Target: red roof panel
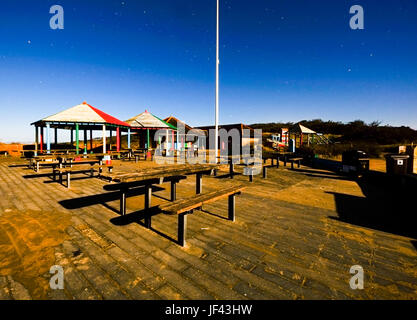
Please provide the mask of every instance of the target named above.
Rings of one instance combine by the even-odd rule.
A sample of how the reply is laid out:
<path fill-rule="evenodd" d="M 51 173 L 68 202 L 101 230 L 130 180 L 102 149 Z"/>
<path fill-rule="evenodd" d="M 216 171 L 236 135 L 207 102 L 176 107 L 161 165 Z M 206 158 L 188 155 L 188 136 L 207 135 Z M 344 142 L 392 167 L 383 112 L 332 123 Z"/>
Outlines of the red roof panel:
<path fill-rule="evenodd" d="M 106 123 L 130 127 L 130 125 L 129 124 L 118 119 L 98 109 L 93 107 L 90 105 L 86 103 L 84 104 L 86 104 L 103 119 Z"/>

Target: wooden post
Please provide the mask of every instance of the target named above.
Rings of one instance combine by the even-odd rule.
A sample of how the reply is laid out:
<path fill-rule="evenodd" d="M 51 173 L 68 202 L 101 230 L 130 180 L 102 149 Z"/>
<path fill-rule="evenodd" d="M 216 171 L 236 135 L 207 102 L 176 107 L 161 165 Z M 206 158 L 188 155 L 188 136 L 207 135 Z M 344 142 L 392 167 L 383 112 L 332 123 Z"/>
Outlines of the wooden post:
<path fill-rule="evenodd" d="M 88 140 L 87 135 L 87 131 L 88 130 L 84 129 L 84 150 L 87 151 L 87 142 Z"/>
<path fill-rule="evenodd" d="M 229 168 L 230 178 L 233 179 L 234 173 L 234 165 L 232 159 L 230 159 L 229 162 Z"/>
<path fill-rule="evenodd" d="M 110 131 L 109 146 L 109 151 L 113 150 L 112 149 L 112 129 L 110 126 Z"/>
<path fill-rule="evenodd" d="M 69 171 L 67 171 L 67 188 L 70 188 L 70 177 L 71 175 Z"/>
<path fill-rule="evenodd" d="M 174 151 L 175 149 L 175 134 L 174 130 L 171 130 L 172 141 L 171 142 L 171 151 Z"/>
<path fill-rule="evenodd" d="M 55 141 L 55 149 L 57 147 L 58 143 L 58 128 L 56 128 L 54 129 Z"/>
<path fill-rule="evenodd" d="M 231 221 L 235 222 L 235 195 L 233 194 L 228 197 L 228 217 Z"/>
<path fill-rule="evenodd" d="M 116 151 L 119 152 L 120 150 L 120 129 L 118 126 L 116 129 Z"/>
<path fill-rule="evenodd" d="M 90 129 L 90 150 L 92 153 L 93 149 L 93 138 L 92 129 Z"/>
<path fill-rule="evenodd" d="M 37 156 L 38 150 L 39 139 L 38 135 L 39 137 L 38 133 L 39 129 L 38 131 L 38 126 L 35 126 L 35 151 L 34 155 Z"/>
<path fill-rule="evenodd" d="M 71 149 L 73 148 L 73 142 L 74 144 L 73 135 L 73 129 L 70 130 L 70 135 Z"/>
<path fill-rule="evenodd" d="M 166 133 L 165 148 L 165 153 L 167 157 L 169 154 L 169 131 L 167 128 Z"/>
<path fill-rule="evenodd" d="M 130 128 L 128 128 L 127 142 L 128 146 L 127 146 L 129 150 L 131 147 L 131 135 Z"/>
<path fill-rule="evenodd" d="M 176 185 L 177 181 L 173 180 L 172 182 L 171 180 L 171 201 L 175 201 L 176 199 Z"/>
<path fill-rule="evenodd" d="M 145 188 L 145 215 L 146 213 L 145 220 L 145 227 L 149 229 L 151 228 L 151 217 L 149 214 L 149 210 L 151 205 L 152 189 L 152 185 L 146 185 Z"/>
<path fill-rule="evenodd" d="M 146 158 L 144 159 L 148 160 L 148 157 L 149 159 L 151 155 L 150 152 L 151 147 L 150 146 L 150 132 L 148 128 L 147 130 L 147 141 L 146 150 L 147 148 L 146 153 Z"/>
<path fill-rule="evenodd" d="M 50 123 L 47 123 L 46 126 L 46 137 L 47 153 L 49 154 L 51 152 L 50 137 Z"/>
<path fill-rule="evenodd" d="M 120 199 L 120 214 L 123 216 L 127 215 L 126 214 L 126 194 L 128 190 L 128 189 L 123 187 L 121 188 Z"/>
<path fill-rule="evenodd" d="M 107 153 L 106 152 L 106 126 L 107 125 L 103 124 L 102 132 L 103 146 L 103 154 Z"/>
<path fill-rule="evenodd" d="M 201 173 L 197 173 L 196 176 L 196 194 L 201 194 L 202 192 L 202 175 Z"/>
<path fill-rule="evenodd" d="M 40 152 L 43 153 L 43 131 L 44 131 L 42 126 L 41 128 L 40 126 Z"/>
<path fill-rule="evenodd" d="M 186 238 L 187 224 L 187 213 L 183 213 L 178 215 L 178 243 L 183 247 L 184 247 L 186 243 L 185 238 Z"/>
<path fill-rule="evenodd" d="M 80 124 L 76 123 L 76 153 L 78 156 L 79 152 L 79 125 Z"/>
<path fill-rule="evenodd" d="M 277 155 L 277 159 L 275 160 L 277 160 L 277 164 L 276 167 L 279 168 L 279 165 L 280 157 L 281 156 Z"/>

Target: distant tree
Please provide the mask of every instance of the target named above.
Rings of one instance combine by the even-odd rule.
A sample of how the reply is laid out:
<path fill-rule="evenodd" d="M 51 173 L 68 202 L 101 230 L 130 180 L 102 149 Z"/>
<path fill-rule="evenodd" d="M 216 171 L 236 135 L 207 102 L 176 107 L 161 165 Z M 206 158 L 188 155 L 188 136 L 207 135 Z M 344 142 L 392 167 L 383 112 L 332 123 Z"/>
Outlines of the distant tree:
<path fill-rule="evenodd" d="M 377 120 L 375 121 L 374 121 L 370 123 L 369 122 L 369 126 L 374 127 L 379 127 L 382 123 L 382 121 Z"/>
<path fill-rule="evenodd" d="M 402 126 L 400 127 L 394 127 L 387 125 L 381 126 L 382 122 L 380 121 L 374 121 L 367 124 L 361 120 L 357 120 L 347 123 L 332 121 L 324 121 L 321 119 L 315 119 L 311 120 L 303 120 L 299 122 L 305 126 L 317 132 L 325 134 L 339 135 L 342 136 L 336 140 L 342 143 L 356 144 L 359 142 L 384 145 L 395 144 L 404 144 L 413 142 L 417 142 L 417 131 L 409 127 Z M 277 123 L 254 124 L 250 127 L 262 129 L 265 132 L 280 132 L 283 127 L 291 128 L 295 123 L 289 122 L 285 123 L 279 122 Z"/>

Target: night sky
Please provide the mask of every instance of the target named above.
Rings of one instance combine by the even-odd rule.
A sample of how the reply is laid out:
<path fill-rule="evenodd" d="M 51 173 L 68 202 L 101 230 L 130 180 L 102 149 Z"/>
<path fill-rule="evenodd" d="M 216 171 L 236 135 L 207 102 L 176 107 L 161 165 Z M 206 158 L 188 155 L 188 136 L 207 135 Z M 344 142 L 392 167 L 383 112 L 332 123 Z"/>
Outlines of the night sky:
<path fill-rule="evenodd" d="M 147 109 L 162 118 L 173 115 L 193 126 L 214 124 L 215 54 L 215 28 L 216 0 L 132 0 L 116 1 L 104 0 L 33 1 L 2 0 L 0 10 L 0 141 L 33 142 L 34 131 L 30 123 L 85 101 L 123 121 Z M 347 122 L 359 119 L 369 122 L 378 120 L 385 124 L 410 126 L 417 129 L 417 1 L 314 0 L 221 0 L 220 79 L 220 124 L 291 121 L 317 118 Z M 362 5 L 365 12 L 365 30 L 350 30 L 350 7 L 356 4 Z M 49 8 L 56 4 L 64 7 L 64 30 L 51 30 Z"/>

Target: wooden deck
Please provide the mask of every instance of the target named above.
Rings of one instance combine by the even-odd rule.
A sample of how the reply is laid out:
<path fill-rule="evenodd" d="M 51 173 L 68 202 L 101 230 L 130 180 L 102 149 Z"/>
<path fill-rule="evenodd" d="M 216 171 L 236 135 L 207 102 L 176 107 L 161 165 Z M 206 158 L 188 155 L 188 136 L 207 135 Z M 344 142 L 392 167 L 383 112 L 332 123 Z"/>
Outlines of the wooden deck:
<path fill-rule="evenodd" d="M 143 198 L 140 188 L 127 196 L 127 217 L 119 217 L 119 196 L 117 192 L 105 192 L 102 187 L 109 182 L 83 175 L 73 177 L 70 190 L 52 181 L 50 168 L 41 169 L 38 174 L 25 167 L 19 159 L 0 159 L 0 299 L 417 299 L 417 249 L 416 238 L 412 232 L 401 232 L 383 224 L 362 223 L 361 219 L 347 219 L 358 212 L 360 205 L 369 210 L 368 197 L 378 186 L 365 186 L 329 172 L 302 167 L 291 171 L 289 167 L 271 168 L 266 181 L 259 174 L 250 185 L 246 176 L 236 175 L 233 180 L 227 177 L 228 165 L 215 177 L 203 176 L 205 193 L 233 183 L 245 184 L 247 188 L 236 200 L 236 222 L 227 221 L 228 199 L 205 205 L 202 211 L 196 210 L 188 219 L 188 234 L 187 245 L 184 249 L 174 242 L 177 230 L 177 217 L 162 214 L 152 217 L 152 230 L 145 229 L 139 222 L 142 216 Z M 52 265 L 61 265 L 65 272 L 65 290 L 51 290 L 49 286 L 49 270 Z M 365 271 L 364 290 L 352 290 L 348 284 L 351 276 L 349 272 L 351 265 L 361 265 Z M 177 199 L 195 195 L 195 179 L 189 178 L 177 184 Z M 152 166 L 151 162 L 132 162 L 114 161 L 114 172 L 131 172 L 143 166 Z M 163 184 L 154 189 L 153 205 L 167 202 L 170 197 L 170 184 Z M 244 167 L 236 166 L 239 173 Z"/>

